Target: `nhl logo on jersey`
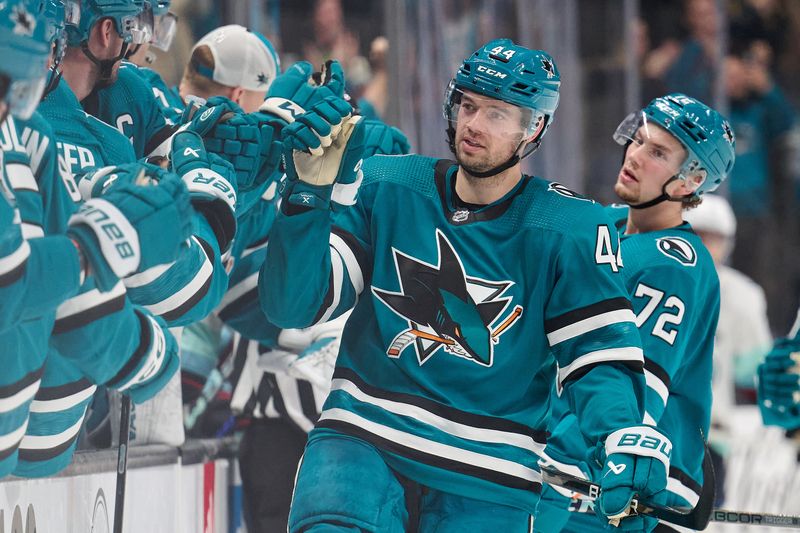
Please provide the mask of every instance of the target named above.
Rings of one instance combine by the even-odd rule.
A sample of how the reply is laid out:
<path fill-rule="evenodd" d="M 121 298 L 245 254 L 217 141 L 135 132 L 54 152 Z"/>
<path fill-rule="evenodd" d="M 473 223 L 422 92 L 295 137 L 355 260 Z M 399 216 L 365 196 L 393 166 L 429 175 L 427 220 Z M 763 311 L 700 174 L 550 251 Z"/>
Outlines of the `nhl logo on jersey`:
<path fill-rule="evenodd" d="M 373 294 L 392 311 L 407 321 L 408 327 L 396 335 L 387 350 L 388 357 L 397 358 L 413 343 L 420 366 L 435 353 L 441 350 L 451 355 L 469 360 L 483 367 L 492 367 L 494 347 L 500 340 L 500 336 L 517 322 L 524 309 L 518 304 L 507 314 L 512 298 L 501 296 L 515 283 L 511 281 L 490 281 L 466 275 L 462 261 L 447 238 L 440 230 L 435 230 L 438 249 L 438 265 L 429 264 L 394 249 L 393 254 L 401 292 L 392 292 L 372 287 Z"/>
<path fill-rule="evenodd" d="M 656 242 L 658 249 L 661 253 L 687 266 L 695 266 L 697 261 L 697 253 L 691 244 L 687 241 L 679 237 L 663 237 L 657 239 Z"/>
<path fill-rule="evenodd" d="M 458 223 L 465 222 L 469 217 L 470 211 L 463 209 L 454 212 L 451 217 L 451 221 L 454 223 Z"/>

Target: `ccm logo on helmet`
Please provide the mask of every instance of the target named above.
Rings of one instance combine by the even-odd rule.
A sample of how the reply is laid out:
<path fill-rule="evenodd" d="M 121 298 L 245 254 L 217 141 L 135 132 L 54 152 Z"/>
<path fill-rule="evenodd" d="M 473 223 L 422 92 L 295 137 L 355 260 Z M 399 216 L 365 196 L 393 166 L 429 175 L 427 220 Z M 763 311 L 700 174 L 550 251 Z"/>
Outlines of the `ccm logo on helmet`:
<path fill-rule="evenodd" d="M 491 76 L 497 77 L 502 79 L 507 77 L 507 74 L 500 72 L 482 65 L 477 67 L 477 71 L 481 72 L 485 72 L 487 74 Z"/>

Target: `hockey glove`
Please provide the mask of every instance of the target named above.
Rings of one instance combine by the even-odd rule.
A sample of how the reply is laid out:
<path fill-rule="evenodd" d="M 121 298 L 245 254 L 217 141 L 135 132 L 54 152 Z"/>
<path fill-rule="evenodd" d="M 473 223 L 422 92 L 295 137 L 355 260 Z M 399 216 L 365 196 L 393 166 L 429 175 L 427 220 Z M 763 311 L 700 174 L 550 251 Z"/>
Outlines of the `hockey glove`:
<path fill-rule="evenodd" d="M 79 193 L 84 201 L 102 196 L 109 191 L 120 185 L 126 184 L 139 185 L 148 185 L 161 180 L 173 174 L 155 165 L 148 163 L 138 162 L 103 167 L 76 177 Z"/>
<path fill-rule="evenodd" d="M 360 116 L 351 116 L 352 110 L 347 102 L 339 98 L 331 97 L 316 105 L 308 112 L 298 117 L 296 121 L 283 130 L 284 158 L 287 178 L 283 185 L 282 195 L 287 203 L 299 207 L 328 209 L 351 206 L 355 203 L 362 176 L 361 170 L 364 136 L 363 124 Z"/>
<path fill-rule="evenodd" d="M 190 131 L 183 131 L 175 134 L 172 145 L 171 160 L 172 170 L 181 178 L 188 188 L 192 204 L 206 219 L 214 232 L 223 253 L 229 248 L 236 230 L 236 209 L 237 197 L 235 187 L 236 180 L 234 171 L 230 163 L 213 154 L 207 152 L 199 135 Z"/>
<path fill-rule="evenodd" d="M 89 273 L 93 275 L 100 290 L 107 291 L 114 287 L 120 278 L 175 260 L 183 243 L 188 239 L 191 233 L 193 212 L 185 186 L 175 177 L 168 177 L 149 185 L 122 184 L 105 193 L 102 198 L 89 199 L 70 219 L 67 233 L 79 246 L 89 265 Z"/>
<path fill-rule="evenodd" d="M 179 367 L 180 363 L 178 344 L 161 319 L 137 310 L 142 328 L 142 339 L 149 341 L 146 350 L 140 358 L 135 354 L 113 379 L 108 382 L 107 386 L 125 393 L 130 396 L 134 403 L 141 403 L 152 398 L 166 385 Z"/>
<path fill-rule="evenodd" d="M 800 427 L 800 340 L 794 339 L 781 338 L 776 341 L 774 346 L 765 359 L 758 367 L 758 398 L 763 420 L 766 425 L 775 425 L 788 429 L 794 429 Z"/>
<path fill-rule="evenodd" d="M 646 499 L 666 488 L 672 445 L 669 439 L 653 426 L 636 426 L 615 431 L 607 437 L 604 448 L 600 453 L 603 467 L 599 484 L 602 490 L 597 502 L 597 509 L 611 524 L 627 531 L 649 531 L 654 525 L 652 519 L 639 515 L 632 514 L 631 502 L 634 497 Z"/>
<path fill-rule="evenodd" d="M 364 121 L 365 137 L 364 159 L 376 155 L 397 155 L 408 154 L 410 150 L 410 145 L 406 136 L 402 131 L 379 120 L 372 119 Z"/>
<path fill-rule="evenodd" d="M 267 115 L 281 125 L 291 124 L 300 115 L 311 109 L 314 105 L 331 96 L 344 97 L 344 75 L 341 65 L 336 61 L 327 61 L 319 72 L 314 72 L 313 67 L 310 63 L 304 61 L 296 63 L 275 79 L 268 92 L 266 99 L 258 111 Z"/>

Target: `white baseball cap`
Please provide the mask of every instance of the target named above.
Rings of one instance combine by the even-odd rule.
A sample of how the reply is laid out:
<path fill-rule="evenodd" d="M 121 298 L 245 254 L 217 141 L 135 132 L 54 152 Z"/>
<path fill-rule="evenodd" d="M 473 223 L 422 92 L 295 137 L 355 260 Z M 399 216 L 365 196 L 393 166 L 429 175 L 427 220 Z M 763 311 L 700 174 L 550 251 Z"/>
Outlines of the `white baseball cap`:
<path fill-rule="evenodd" d="M 209 48 L 214 60 L 213 70 L 197 63 L 193 64 L 199 74 L 228 87 L 240 87 L 247 90 L 265 91 L 280 72 L 280 62 L 272 44 L 260 33 L 251 31 L 240 25 L 233 24 L 220 27 L 212 31 L 199 40 L 191 51 L 204 44 Z"/>
<path fill-rule="evenodd" d="M 735 236 L 736 230 L 736 219 L 733 211 L 727 200 L 722 196 L 711 194 L 704 194 L 700 205 L 683 213 L 683 217 L 685 221 L 689 222 L 694 230 L 715 233 L 727 238 L 731 238 Z"/>

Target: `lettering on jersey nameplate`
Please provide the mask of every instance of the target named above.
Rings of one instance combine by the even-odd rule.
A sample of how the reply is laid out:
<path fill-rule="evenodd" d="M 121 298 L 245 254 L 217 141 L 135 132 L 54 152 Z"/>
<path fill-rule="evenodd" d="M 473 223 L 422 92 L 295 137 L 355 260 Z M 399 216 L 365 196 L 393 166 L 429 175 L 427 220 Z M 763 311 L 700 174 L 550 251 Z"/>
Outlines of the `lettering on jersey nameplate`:
<path fill-rule="evenodd" d="M 501 335 L 512 327 L 522 315 L 523 307 L 516 304 L 510 312 L 505 313 L 511 305 L 512 297 L 501 297 L 515 283 L 511 281 L 490 281 L 466 275 L 462 261 L 445 235 L 438 228 L 435 233 L 438 249 L 438 265 L 430 264 L 393 248 L 394 259 L 401 292 L 392 292 L 372 287 L 373 294 L 392 311 L 408 321 L 408 328 L 398 333 L 386 351 L 390 358 L 399 358 L 404 350 L 413 344 L 420 365 L 424 364 L 432 355 L 438 351 L 469 360 L 481 366 L 490 367 L 493 363 L 494 345 L 499 343 Z"/>

